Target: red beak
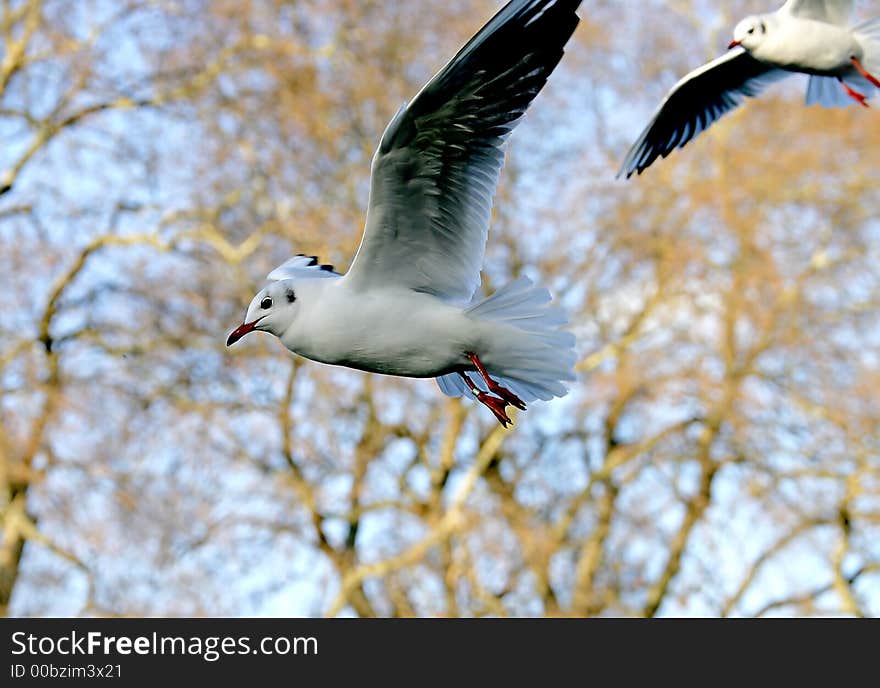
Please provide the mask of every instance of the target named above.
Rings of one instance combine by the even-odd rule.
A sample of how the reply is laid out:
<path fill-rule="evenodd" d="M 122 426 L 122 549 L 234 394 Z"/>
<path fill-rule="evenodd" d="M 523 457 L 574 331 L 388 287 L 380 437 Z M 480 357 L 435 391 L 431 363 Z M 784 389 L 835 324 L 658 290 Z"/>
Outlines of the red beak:
<path fill-rule="evenodd" d="M 741 45 L 741 42 L 737 40 L 733 40 L 735 41 L 731 41 L 728 47 L 728 49 L 732 49 Z"/>
<path fill-rule="evenodd" d="M 249 323 L 243 323 L 229 335 L 226 343 L 227 347 L 230 346 L 247 334 L 255 330 L 257 325 L 262 319 L 258 317 L 258 319 Z"/>

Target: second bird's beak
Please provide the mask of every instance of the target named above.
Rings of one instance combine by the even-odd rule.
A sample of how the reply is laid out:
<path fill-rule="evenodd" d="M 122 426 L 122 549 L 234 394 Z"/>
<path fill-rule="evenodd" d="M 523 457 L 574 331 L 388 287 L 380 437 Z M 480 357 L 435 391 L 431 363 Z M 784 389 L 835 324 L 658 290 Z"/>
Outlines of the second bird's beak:
<path fill-rule="evenodd" d="M 728 47 L 728 49 L 732 49 L 741 45 L 741 42 L 737 40 L 732 40 L 734 41 L 731 41 Z"/>
<path fill-rule="evenodd" d="M 255 330 L 257 325 L 263 318 L 259 318 L 251 322 L 242 324 L 229 335 L 226 343 L 227 347 L 235 343 L 245 335 Z"/>

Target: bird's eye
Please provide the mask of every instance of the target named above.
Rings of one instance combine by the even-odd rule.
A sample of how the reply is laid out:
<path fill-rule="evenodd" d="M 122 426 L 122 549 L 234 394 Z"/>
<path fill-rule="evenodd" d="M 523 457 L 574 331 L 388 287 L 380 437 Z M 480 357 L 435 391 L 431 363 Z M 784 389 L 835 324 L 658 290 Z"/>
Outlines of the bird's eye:
<path fill-rule="evenodd" d="M 266 310 L 272 307 L 273 302 L 271 298 L 272 297 L 265 297 L 261 302 L 260 307 L 261 305 L 261 309 Z"/>
<path fill-rule="evenodd" d="M 752 26 L 747 32 L 749 35 L 754 34 L 755 29 Z"/>

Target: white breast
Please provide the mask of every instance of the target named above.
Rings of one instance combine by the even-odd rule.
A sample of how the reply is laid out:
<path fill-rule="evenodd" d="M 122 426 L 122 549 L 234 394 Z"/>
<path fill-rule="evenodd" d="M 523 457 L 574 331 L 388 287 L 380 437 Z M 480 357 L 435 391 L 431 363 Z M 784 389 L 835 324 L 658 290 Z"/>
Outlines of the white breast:
<path fill-rule="evenodd" d="M 326 281 L 317 289 L 302 293 L 300 299 L 301 310 L 293 324 L 280 338 L 288 349 L 312 360 L 386 374 L 414 377 L 431 377 L 443 374 L 467 362 L 462 353 L 473 345 L 476 336 L 471 322 L 458 307 L 445 303 L 433 296 L 401 288 L 391 288 L 360 293 L 348 287 L 341 281 Z"/>

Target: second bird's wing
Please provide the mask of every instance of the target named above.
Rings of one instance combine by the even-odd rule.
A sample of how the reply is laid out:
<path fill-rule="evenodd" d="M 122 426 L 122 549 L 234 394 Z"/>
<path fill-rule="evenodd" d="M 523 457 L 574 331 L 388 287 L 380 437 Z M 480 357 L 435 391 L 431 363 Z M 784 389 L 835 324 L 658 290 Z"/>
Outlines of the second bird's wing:
<path fill-rule="evenodd" d="M 849 20 L 853 6 L 852 0 L 787 0 L 780 10 L 781 13 L 787 13 L 800 18 L 822 21 L 842 26 L 848 26 Z"/>
<path fill-rule="evenodd" d="M 629 151 L 618 173 L 618 177 L 625 174 L 627 178 L 646 169 L 659 157 L 665 157 L 677 147 L 682 147 L 722 116 L 739 105 L 745 96 L 755 96 L 768 84 L 789 74 L 752 58 L 744 48 L 737 47 L 711 62 L 691 72 L 673 87 L 646 128 Z"/>
<path fill-rule="evenodd" d="M 503 143 L 562 57 L 564 47 L 579 21 L 575 12 L 581 0 L 512 0 L 493 17 L 388 125 L 373 159 L 370 200 L 363 239 L 345 281 L 359 289 L 396 285 L 428 293 L 450 301 L 467 302 L 479 285 L 491 208 L 503 160 Z"/>

